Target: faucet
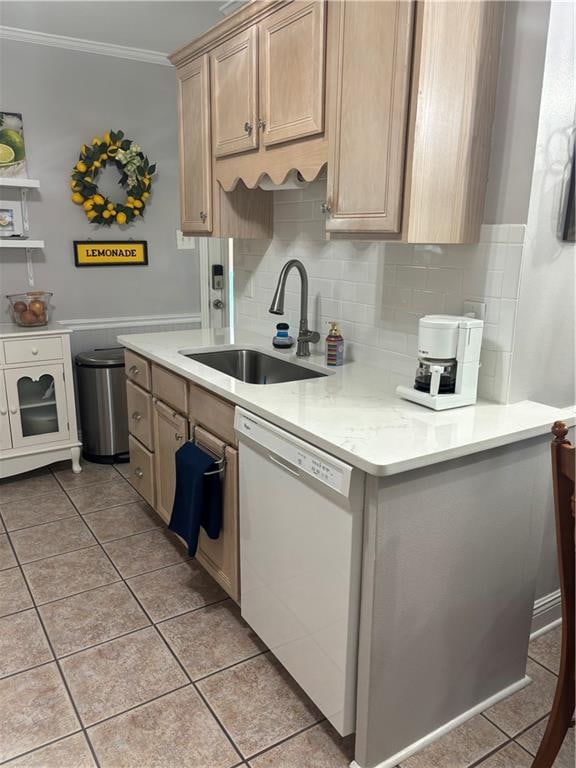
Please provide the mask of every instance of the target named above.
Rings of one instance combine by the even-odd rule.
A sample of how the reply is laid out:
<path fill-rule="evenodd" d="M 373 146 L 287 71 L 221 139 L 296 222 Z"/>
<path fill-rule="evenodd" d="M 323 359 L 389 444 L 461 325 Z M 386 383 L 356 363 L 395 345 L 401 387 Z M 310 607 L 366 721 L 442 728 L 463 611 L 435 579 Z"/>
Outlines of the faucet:
<path fill-rule="evenodd" d="M 308 278 L 306 270 L 302 262 L 297 259 L 290 259 L 283 267 L 280 273 L 275 291 L 269 311 L 270 313 L 278 315 L 284 314 L 284 305 L 286 281 L 290 271 L 293 267 L 298 271 L 301 279 L 301 295 L 300 310 L 299 333 L 297 339 L 297 348 L 296 355 L 299 357 L 306 357 L 310 355 L 309 343 L 318 343 L 320 339 L 320 335 L 317 331 L 313 331 L 308 328 Z"/>

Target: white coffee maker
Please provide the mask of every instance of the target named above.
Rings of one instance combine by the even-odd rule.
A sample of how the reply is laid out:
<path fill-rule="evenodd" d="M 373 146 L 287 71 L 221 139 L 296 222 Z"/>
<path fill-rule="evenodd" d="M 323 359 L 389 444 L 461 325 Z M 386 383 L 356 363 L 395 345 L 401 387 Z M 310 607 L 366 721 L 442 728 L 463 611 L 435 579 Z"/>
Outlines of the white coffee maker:
<path fill-rule="evenodd" d="M 477 387 L 483 326 L 484 321 L 466 316 L 430 315 L 421 318 L 419 322 L 418 345 L 418 366 L 413 387 L 398 386 L 396 392 L 403 398 L 436 410 L 442 410 L 474 404 L 477 398 Z"/>

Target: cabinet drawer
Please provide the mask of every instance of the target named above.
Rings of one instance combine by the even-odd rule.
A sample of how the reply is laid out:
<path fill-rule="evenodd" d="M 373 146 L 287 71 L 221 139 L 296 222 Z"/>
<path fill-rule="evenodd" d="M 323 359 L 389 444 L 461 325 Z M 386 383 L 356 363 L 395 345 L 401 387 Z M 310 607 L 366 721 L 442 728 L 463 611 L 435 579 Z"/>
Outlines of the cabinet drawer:
<path fill-rule="evenodd" d="M 189 383 L 189 407 L 188 412 L 192 422 L 203 426 L 218 437 L 231 444 L 236 445 L 236 435 L 234 429 L 234 406 L 230 403 L 221 399 L 204 389 L 192 383 Z"/>
<path fill-rule="evenodd" d="M 151 390 L 151 373 L 149 361 L 144 358 L 137 355 L 129 350 L 125 350 L 125 366 L 127 378 L 136 383 L 141 387 L 149 391 Z"/>
<path fill-rule="evenodd" d="M 127 479 L 146 501 L 154 508 L 155 505 L 154 455 L 141 444 L 131 435 L 129 436 L 130 470 Z"/>
<path fill-rule="evenodd" d="M 154 395 L 180 412 L 186 414 L 187 412 L 187 398 L 188 384 L 187 380 L 157 365 L 152 364 L 152 391 Z"/>
<path fill-rule="evenodd" d="M 127 380 L 127 404 L 129 432 L 148 448 L 153 451 L 152 403 L 152 395 Z"/>
<path fill-rule="evenodd" d="M 10 340 L 4 342 L 5 359 L 7 364 L 33 362 L 37 361 L 58 360 L 63 357 L 62 342 L 60 337 L 51 337 L 49 338 L 37 338 Z"/>

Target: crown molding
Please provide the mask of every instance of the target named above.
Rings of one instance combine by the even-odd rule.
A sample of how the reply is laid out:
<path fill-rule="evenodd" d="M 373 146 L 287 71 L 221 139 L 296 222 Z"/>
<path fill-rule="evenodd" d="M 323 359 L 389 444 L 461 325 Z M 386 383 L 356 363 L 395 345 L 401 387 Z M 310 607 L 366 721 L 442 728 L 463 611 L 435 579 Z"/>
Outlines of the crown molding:
<path fill-rule="evenodd" d="M 0 39 L 59 48 L 100 55 L 166 66 L 172 66 L 165 53 L 143 49 L 71 37 L 0 25 Z"/>

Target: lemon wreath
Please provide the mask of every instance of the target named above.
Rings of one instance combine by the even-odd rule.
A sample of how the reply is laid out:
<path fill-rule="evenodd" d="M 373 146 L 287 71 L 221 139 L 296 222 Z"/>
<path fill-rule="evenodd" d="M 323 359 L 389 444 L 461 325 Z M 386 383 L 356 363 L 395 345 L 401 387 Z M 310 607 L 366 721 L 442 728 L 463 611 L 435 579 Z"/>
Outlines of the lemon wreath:
<path fill-rule="evenodd" d="M 156 168 L 156 164 L 150 164 L 140 147 L 131 140 L 125 138 L 122 131 L 108 131 L 102 138 L 94 137 L 91 146 L 83 145 L 80 152 L 79 159 L 72 172 L 70 185 L 72 190 L 71 198 L 74 203 L 82 206 L 90 222 L 110 226 L 112 223 L 125 224 L 142 215 L 150 194 L 151 180 Z M 109 163 L 114 163 L 120 172 L 119 184 L 125 189 L 127 197 L 123 203 L 114 202 L 99 193 L 96 181 L 100 172 Z"/>

